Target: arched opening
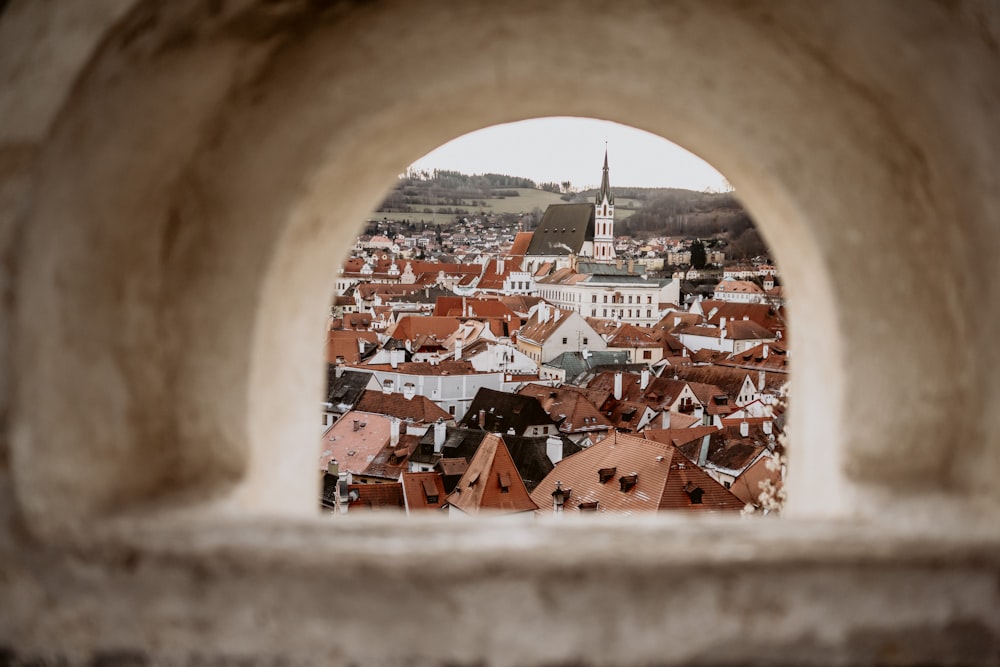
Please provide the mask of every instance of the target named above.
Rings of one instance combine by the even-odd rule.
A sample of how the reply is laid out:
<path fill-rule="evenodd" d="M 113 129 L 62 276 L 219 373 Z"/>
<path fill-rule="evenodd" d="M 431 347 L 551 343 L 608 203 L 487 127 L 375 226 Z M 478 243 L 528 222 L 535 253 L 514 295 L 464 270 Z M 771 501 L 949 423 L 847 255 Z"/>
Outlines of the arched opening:
<path fill-rule="evenodd" d="M 287 452 L 285 442 L 311 442 L 321 334 L 310 315 L 324 308 L 342 244 L 391 179 L 415 158 L 451 137 L 490 124 L 557 113 L 608 118 L 676 139 L 728 173 L 784 264 L 792 298 L 803 304 L 794 315 L 798 355 L 791 439 L 810 444 L 793 464 L 792 510 L 835 515 L 860 507 L 847 490 L 908 478 L 942 489 L 940 440 L 957 437 L 928 415 L 896 420 L 864 397 L 879 393 L 912 404 L 965 392 L 962 377 L 929 388 L 902 361 L 928 340 L 913 329 L 895 338 L 895 310 L 883 308 L 903 263 L 853 265 L 849 256 L 860 244 L 885 241 L 867 221 L 912 213 L 912 191 L 930 192 L 897 167 L 910 161 L 906 137 L 872 103 L 809 56 L 799 64 L 797 86 L 787 86 L 789 44 L 756 41 L 751 51 L 736 42 L 705 52 L 694 36 L 726 28 L 752 38 L 760 27 L 738 9 L 678 22 L 667 7 L 615 18 L 645 42 L 671 46 L 640 55 L 621 40 L 597 51 L 583 45 L 602 42 L 604 22 L 582 17 L 569 20 L 556 8 L 535 8 L 531 30 L 508 17 L 476 23 L 482 7 L 428 7 L 420 34 L 405 31 L 406 10 L 296 10 L 278 18 L 261 9 L 208 17 L 182 50 L 174 40 L 192 8 L 139 7 L 104 48 L 69 102 L 41 161 L 36 188 L 50 195 L 36 206 L 24 242 L 18 362 L 26 380 L 19 388 L 16 469 L 25 506 L 42 525 L 116 513 L 123 507 L 214 507 L 252 512 L 301 514 L 312 508 L 311 455 Z M 890 470 L 880 469 L 889 445 L 871 448 L 868 441 L 914 441 L 927 442 Z M 915 273 L 908 283 L 943 301 L 951 283 Z M 481 46 L 462 59 L 430 45 L 451 43 L 458 33 Z M 844 341 L 858 341 L 870 320 L 881 324 L 872 345 L 845 350 Z M 67 374 L 94 382 L 86 397 L 60 381 Z M 962 360 L 956 351 L 930 359 L 936 369 Z M 920 245 L 920 227 L 896 242 Z M 952 256 L 964 252 L 957 240 L 939 251 Z M 741 78 L 748 67 L 759 76 L 751 88 Z M 57 447 L 68 440 L 80 445 L 67 453 Z M 280 26 L 300 25 L 294 37 Z"/>
<path fill-rule="evenodd" d="M 410 515 L 444 505 L 450 513 L 545 515 L 551 510 L 548 494 L 554 480 L 575 481 L 573 494 L 559 509 L 573 514 L 589 496 L 607 495 L 595 508 L 599 513 L 643 513 L 665 508 L 682 511 L 771 511 L 780 507 L 784 417 L 788 372 L 784 305 L 774 289 L 770 252 L 724 177 L 698 158 L 662 138 L 611 122 L 577 118 L 545 118 L 491 127 L 453 140 L 408 167 L 367 220 L 339 275 L 327 343 L 329 372 L 319 450 L 324 514 L 404 509 Z M 625 465 L 624 455 L 642 480 L 634 492 L 620 494 L 597 482 L 597 468 Z M 494 467 L 504 467 L 508 454 L 525 488 L 517 504 L 510 493 L 491 494 Z M 693 503 L 671 480 L 683 477 L 713 490 L 705 502 Z M 492 450 L 479 457 L 478 446 L 492 432 L 508 448 L 501 463 Z M 426 507 L 416 480 L 441 486 L 441 503 Z M 486 486 L 473 502 L 462 491 Z"/>

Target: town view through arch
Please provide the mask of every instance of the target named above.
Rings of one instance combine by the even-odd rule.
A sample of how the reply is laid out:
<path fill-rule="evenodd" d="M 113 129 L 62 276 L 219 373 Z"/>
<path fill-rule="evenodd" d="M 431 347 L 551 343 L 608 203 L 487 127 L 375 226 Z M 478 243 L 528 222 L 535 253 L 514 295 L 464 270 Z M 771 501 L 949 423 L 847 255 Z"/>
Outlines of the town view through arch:
<path fill-rule="evenodd" d="M 628 515 L 655 511 L 779 515 L 784 502 L 785 426 L 790 366 L 786 301 L 775 259 L 730 184 L 708 164 L 658 136 L 603 120 L 548 117 L 489 128 L 455 139 L 411 165 L 370 215 L 341 268 L 327 321 L 326 357 L 328 373 L 320 440 L 320 510 L 331 518 L 379 511 L 462 516 Z"/>

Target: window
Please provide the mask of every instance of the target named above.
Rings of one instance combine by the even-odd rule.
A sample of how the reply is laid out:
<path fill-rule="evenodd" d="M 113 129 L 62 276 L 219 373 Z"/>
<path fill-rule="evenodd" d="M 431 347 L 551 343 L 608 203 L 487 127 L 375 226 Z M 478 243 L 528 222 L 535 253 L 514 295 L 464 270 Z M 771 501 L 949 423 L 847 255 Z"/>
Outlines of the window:
<path fill-rule="evenodd" d="M 451 404 L 448 408 L 449 413 L 453 416 L 456 414 L 456 406 Z"/>
<path fill-rule="evenodd" d="M 588 337 L 583 337 L 582 342 L 585 345 L 589 344 L 589 340 Z"/>
<path fill-rule="evenodd" d="M 595 294 L 593 295 L 592 296 L 592 303 L 596 303 L 597 301 L 597 295 Z"/>
<path fill-rule="evenodd" d="M 643 353 L 643 359 L 646 360 L 650 360 L 652 357 L 652 351 L 650 350 L 644 350 Z"/>
<path fill-rule="evenodd" d="M 603 303 L 607 303 L 608 301 L 608 297 L 609 296 L 605 295 L 603 297 Z"/>
<path fill-rule="evenodd" d="M 567 344 L 568 340 L 568 338 L 567 337 L 563 337 L 562 340 L 562 344 L 565 345 Z"/>
<path fill-rule="evenodd" d="M 646 313 L 646 317 L 649 318 L 653 317 L 652 316 L 651 311 L 650 309 L 647 309 Z"/>

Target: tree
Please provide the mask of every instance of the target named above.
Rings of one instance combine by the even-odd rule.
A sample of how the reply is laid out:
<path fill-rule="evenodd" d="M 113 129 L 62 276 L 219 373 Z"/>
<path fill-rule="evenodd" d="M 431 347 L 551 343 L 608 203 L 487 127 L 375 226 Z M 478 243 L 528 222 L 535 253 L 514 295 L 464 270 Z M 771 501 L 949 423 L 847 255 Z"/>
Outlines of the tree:
<path fill-rule="evenodd" d="M 698 270 L 705 268 L 706 262 L 706 258 L 705 247 L 701 240 L 696 240 L 691 246 L 691 263 L 693 267 Z"/>

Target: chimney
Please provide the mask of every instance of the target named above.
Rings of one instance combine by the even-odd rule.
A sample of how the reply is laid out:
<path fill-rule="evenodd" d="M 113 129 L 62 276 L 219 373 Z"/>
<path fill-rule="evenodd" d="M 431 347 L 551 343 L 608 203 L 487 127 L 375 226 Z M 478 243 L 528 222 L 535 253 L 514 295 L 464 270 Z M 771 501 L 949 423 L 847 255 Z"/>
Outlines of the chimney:
<path fill-rule="evenodd" d="M 359 426 L 360 422 L 358 419 L 354 419 L 353 422 L 353 431 L 356 432 L 359 430 Z"/>
<path fill-rule="evenodd" d="M 403 389 L 403 395 L 406 400 L 412 400 L 415 395 L 415 385 L 410 382 L 404 384 Z"/>
<path fill-rule="evenodd" d="M 480 409 L 478 415 L 478 423 L 479 427 L 485 429 L 486 413 L 485 409 Z"/>
<path fill-rule="evenodd" d="M 773 428 L 772 421 L 764 421 L 762 425 L 762 430 L 765 435 L 771 435 Z"/>
<path fill-rule="evenodd" d="M 719 328 L 724 331 L 726 328 L 727 322 L 727 318 L 725 317 L 721 317 L 720 319 L 720 323 Z"/>
<path fill-rule="evenodd" d="M 395 349 L 390 351 L 390 364 L 391 368 L 396 369 L 398 368 L 399 364 L 405 357 L 405 352 L 402 350 Z"/>
<path fill-rule="evenodd" d="M 394 448 L 398 445 L 400 437 L 400 421 L 398 417 L 392 416 L 390 419 L 390 445 Z"/>
<path fill-rule="evenodd" d="M 634 273 L 634 259 L 629 258 L 628 263 L 628 273 L 630 274 Z"/>
<path fill-rule="evenodd" d="M 640 389 L 644 392 L 649 384 L 650 376 L 650 372 L 648 368 L 646 368 L 641 371 L 640 380 Z"/>
<path fill-rule="evenodd" d="M 505 264 L 503 259 L 498 259 L 496 263 L 496 268 L 497 274 L 498 274 L 502 275 L 504 272 Z"/>
<path fill-rule="evenodd" d="M 365 339 L 359 336 L 356 340 L 357 340 L 358 347 L 359 351 L 359 355 L 363 355 L 365 351 Z"/>
<path fill-rule="evenodd" d="M 382 393 L 385 395 L 389 395 L 393 393 L 394 384 L 393 380 L 387 379 L 382 382 Z"/>
<path fill-rule="evenodd" d="M 456 361 L 461 360 L 463 351 L 463 342 L 461 338 L 456 338 L 455 342 L 454 357 Z"/>
<path fill-rule="evenodd" d="M 556 322 L 558 322 L 561 316 L 561 310 L 557 308 L 555 308 L 553 314 L 555 323 Z"/>
<path fill-rule="evenodd" d="M 704 407 L 699 404 L 695 406 L 693 412 L 693 416 L 702 421 L 704 414 Z"/>
<path fill-rule="evenodd" d="M 706 434 L 702 439 L 701 447 L 699 453 L 697 465 L 702 468 L 706 464 L 711 440 L 711 434 Z"/>
<path fill-rule="evenodd" d="M 338 378 L 342 377 L 343 371 L 343 365 L 342 363 L 337 363 L 335 367 L 335 377 Z M 338 362 L 339 362 L 340 358 L 338 358 Z"/>
<path fill-rule="evenodd" d="M 758 391 L 763 392 L 765 387 L 766 375 L 765 371 L 761 370 L 758 373 Z"/>
<path fill-rule="evenodd" d="M 439 454 L 443 451 L 443 447 L 447 434 L 446 429 L 446 425 L 443 418 L 439 418 L 434 425 L 434 453 Z"/>
<path fill-rule="evenodd" d="M 331 459 L 328 463 L 327 469 L 327 473 L 334 476 L 339 476 L 339 465 L 337 459 Z"/>
<path fill-rule="evenodd" d="M 581 351 L 581 353 L 582 359 L 586 360 L 590 358 L 591 354 L 588 348 L 584 347 Z"/>
<path fill-rule="evenodd" d="M 749 423 L 745 420 L 740 423 L 740 436 L 745 438 L 749 436 Z"/>
<path fill-rule="evenodd" d="M 668 409 L 663 412 L 663 419 L 662 428 L 667 429 L 671 429 L 671 411 Z"/>
<path fill-rule="evenodd" d="M 549 316 L 548 307 L 546 303 L 542 302 L 538 304 L 538 312 L 537 310 L 538 320 L 540 323 L 544 323 L 548 322 Z"/>
<path fill-rule="evenodd" d="M 616 371 L 614 377 L 614 386 L 613 395 L 616 400 L 621 400 L 622 396 L 623 384 L 623 375 L 621 371 Z"/>
<path fill-rule="evenodd" d="M 563 443 L 560 437 L 556 435 L 549 435 L 546 440 L 546 453 L 549 459 L 554 465 L 558 463 L 562 460 L 563 448 Z"/>
<path fill-rule="evenodd" d="M 763 359 L 767 359 L 769 354 L 769 347 L 768 343 L 763 345 L 762 357 Z"/>

